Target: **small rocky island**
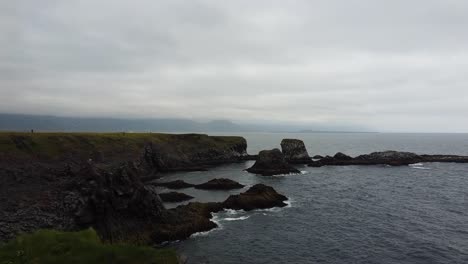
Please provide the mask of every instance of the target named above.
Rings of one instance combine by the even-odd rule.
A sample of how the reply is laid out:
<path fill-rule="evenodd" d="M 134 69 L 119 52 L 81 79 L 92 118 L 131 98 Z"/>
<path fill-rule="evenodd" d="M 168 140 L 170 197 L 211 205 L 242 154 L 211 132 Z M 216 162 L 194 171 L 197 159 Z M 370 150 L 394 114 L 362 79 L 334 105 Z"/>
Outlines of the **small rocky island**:
<path fill-rule="evenodd" d="M 468 156 L 446 155 L 420 155 L 409 152 L 387 151 L 375 152 L 368 154 L 360 155 L 354 158 L 339 152 L 332 157 L 328 156 L 322 158 L 316 161 L 309 163 L 309 166 L 313 167 L 332 166 L 355 165 L 380 165 L 401 166 L 423 162 L 445 162 L 468 163 Z"/>
<path fill-rule="evenodd" d="M 206 190 L 225 190 L 240 189 L 246 186 L 234 181 L 229 179 L 221 178 L 216 178 L 201 184 L 194 184 L 188 183 L 182 180 L 178 180 L 166 182 L 161 182 L 157 181 L 149 183 L 154 186 L 163 187 L 170 189 L 179 189 L 192 188 Z"/>
<path fill-rule="evenodd" d="M 295 168 L 287 162 L 282 152 L 278 149 L 273 149 L 271 150 L 264 150 L 260 152 L 256 161 L 254 165 L 247 169 L 248 172 L 265 176 L 269 176 L 286 174 L 297 173 L 301 172 Z"/>
<path fill-rule="evenodd" d="M 308 153 L 304 143 L 302 140 L 296 139 L 283 139 L 280 144 L 281 146 L 282 152 L 287 162 L 295 164 L 306 164 L 312 161 Z"/>

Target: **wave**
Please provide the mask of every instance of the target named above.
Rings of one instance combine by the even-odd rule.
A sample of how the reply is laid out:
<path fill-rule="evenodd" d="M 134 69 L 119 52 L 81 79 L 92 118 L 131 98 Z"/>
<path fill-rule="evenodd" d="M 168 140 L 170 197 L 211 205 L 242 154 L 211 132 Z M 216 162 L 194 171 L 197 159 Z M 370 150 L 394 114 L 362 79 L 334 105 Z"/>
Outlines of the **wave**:
<path fill-rule="evenodd" d="M 242 217 L 234 218 L 225 218 L 222 220 L 227 221 L 234 221 L 245 220 L 251 217 L 249 216 L 240 216 Z"/>
<path fill-rule="evenodd" d="M 409 167 L 413 169 L 429 170 L 431 169 L 423 166 L 425 165 L 422 163 L 416 163 L 414 164 L 410 164 Z"/>
<path fill-rule="evenodd" d="M 211 233 L 215 231 L 221 230 L 224 228 L 222 224 L 221 226 L 220 219 L 220 217 L 216 214 L 212 214 L 212 218 L 209 220 L 213 222 L 217 225 L 217 227 L 207 231 L 199 232 L 195 233 L 190 236 L 191 238 L 196 237 L 201 237 L 206 236 Z"/>

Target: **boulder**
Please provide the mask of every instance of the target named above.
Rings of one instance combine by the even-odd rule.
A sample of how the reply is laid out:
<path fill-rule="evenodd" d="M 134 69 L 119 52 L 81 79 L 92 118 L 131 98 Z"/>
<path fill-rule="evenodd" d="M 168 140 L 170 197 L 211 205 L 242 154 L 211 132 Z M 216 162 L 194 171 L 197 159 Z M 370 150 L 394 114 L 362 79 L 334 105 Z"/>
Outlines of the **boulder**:
<path fill-rule="evenodd" d="M 289 200 L 284 196 L 277 193 L 272 187 L 261 184 L 256 184 L 245 192 L 238 195 L 232 195 L 227 198 L 223 203 L 223 208 L 227 209 L 242 210 L 248 211 L 256 209 L 263 209 L 275 207 L 283 207 L 287 205 L 284 201 Z"/>
<path fill-rule="evenodd" d="M 264 176 L 268 176 L 284 174 L 297 173 L 301 172 L 295 168 L 288 163 L 285 159 L 282 153 L 279 149 L 274 149 L 272 150 L 264 150 L 259 153 L 258 158 L 254 165 L 246 170 L 251 173 L 260 174 Z"/>
<path fill-rule="evenodd" d="M 233 180 L 222 178 L 218 179 L 213 179 L 205 183 L 201 184 L 195 186 L 196 189 L 213 190 L 224 190 L 239 189 L 244 187 L 245 186 Z"/>
<path fill-rule="evenodd" d="M 308 163 L 312 160 L 311 159 L 307 151 L 303 141 L 298 139 L 283 139 L 281 142 L 281 146 L 282 152 L 286 160 L 287 161 L 291 163 L 298 163 L 296 164 L 304 163 Z"/>
<path fill-rule="evenodd" d="M 324 157 L 320 155 L 316 155 L 311 158 L 316 159 L 321 159 Z"/>
<path fill-rule="evenodd" d="M 184 193 L 174 192 L 168 192 L 166 193 L 160 193 L 159 195 L 162 201 L 165 202 L 181 202 L 193 199 L 194 197 L 191 196 Z"/>

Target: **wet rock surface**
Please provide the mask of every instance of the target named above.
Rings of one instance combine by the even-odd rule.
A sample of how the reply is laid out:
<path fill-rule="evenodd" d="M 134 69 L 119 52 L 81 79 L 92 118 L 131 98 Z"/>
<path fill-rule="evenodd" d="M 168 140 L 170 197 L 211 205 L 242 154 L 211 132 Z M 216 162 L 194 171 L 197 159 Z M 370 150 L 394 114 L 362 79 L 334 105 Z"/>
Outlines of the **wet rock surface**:
<path fill-rule="evenodd" d="M 275 149 L 271 150 L 264 150 L 260 152 L 257 159 L 255 164 L 251 167 L 246 170 L 251 173 L 260 174 L 264 176 L 269 176 L 285 174 L 296 173 L 300 173 L 300 171 L 295 168 L 287 162 L 282 153 L 279 149 Z"/>
<path fill-rule="evenodd" d="M 310 162 L 311 160 L 304 143 L 302 140 L 296 139 L 283 139 L 281 142 L 281 149 L 285 159 L 289 162 L 291 163 L 300 164 L 306 164 Z"/>

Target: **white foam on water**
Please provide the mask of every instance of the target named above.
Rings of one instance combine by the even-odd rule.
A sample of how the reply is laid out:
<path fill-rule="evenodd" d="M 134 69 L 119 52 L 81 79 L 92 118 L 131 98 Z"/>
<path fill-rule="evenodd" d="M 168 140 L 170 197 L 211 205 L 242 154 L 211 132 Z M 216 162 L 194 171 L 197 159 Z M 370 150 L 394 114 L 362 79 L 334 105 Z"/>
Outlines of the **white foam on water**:
<path fill-rule="evenodd" d="M 228 209 L 224 209 L 224 212 L 229 215 L 234 215 L 246 213 L 244 210 L 240 210 Z"/>
<path fill-rule="evenodd" d="M 300 171 L 300 173 L 292 173 L 284 174 L 280 174 L 269 176 L 267 177 L 282 177 L 289 176 L 302 175 L 310 173 L 307 171 Z"/>
<path fill-rule="evenodd" d="M 227 221 L 234 221 L 245 220 L 251 217 L 249 216 L 240 216 L 242 217 L 234 218 L 225 218 L 222 220 Z"/>
<path fill-rule="evenodd" d="M 431 169 L 423 166 L 425 165 L 422 163 L 416 163 L 414 164 L 409 164 L 409 167 L 413 169 L 429 170 Z"/>
<path fill-rule="evenodd" d="M 190 236 L 191 238 L 196 237 L 201 237 L 206 236 L 211 233 L 218 230 L 222 230 L 224 228 L 221 224 L 220 221 L 220 217 L 216 214 L 212 214 L 212 218 L 209 220 L 217 224 L 217 227 L 207 231 L 202 232 L 198 232 L 193 234 Z"/>

